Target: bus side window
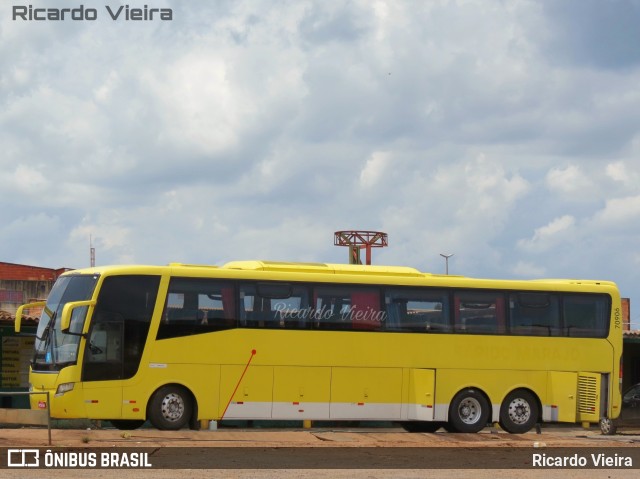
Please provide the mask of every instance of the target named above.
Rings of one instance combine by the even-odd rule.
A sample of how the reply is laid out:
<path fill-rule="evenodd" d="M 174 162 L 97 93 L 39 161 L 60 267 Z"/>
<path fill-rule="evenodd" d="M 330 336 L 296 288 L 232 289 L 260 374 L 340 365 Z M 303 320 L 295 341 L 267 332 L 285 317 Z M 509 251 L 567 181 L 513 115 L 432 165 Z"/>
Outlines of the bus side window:
<path fill-rule="evenodd" d="M 240 287 L 241 309 L 241 325 L 245 327 L 268 328 L 304 328 L 308 326 L 309 305 L 307 287 L 285 283 L 271 283 L 265 282 L 254 284 L 244 284 Z"/>
<path fill-rule="evenodd" d="M 451 332 L 449 317 L 448 297 L 445 292 L 404 289 L 389 289 L 385 295 L 385 302 L 387 310 L 387 316 L 386 331 L 425 332 Z"/>
<path fill-rule="evenodd" d="M 384 313 L 380 309 L 380 296 L 378 291 L 356 291 L 351 293 L 351 308 L 349 313 L 353 329 L 368 330 L 379 330 L 384 321 Z"/>
<path fill-rule="evenodd" d="M 332 330 L 347 329 L 351 329 L 351 324 L 344 321 L 343 314 L 350 306 L 349 300 L 345 298 L 337 292 L 322 288 L 317 288 L 314 293 L 313 320 L 313 327 L 319 329 L 328 329 Z"/>
<path fill-rule="evenodd" d="M 236 324 L 235 290 L 233 284 L 217 280 L 194 278 L 177 278 L 171 279 L 163 316 L 156 339 L 164 339 L 205 333 L 233 328 Z"/>
<path fill-rule="evenodd" d="M 284 328 L 291 329 L 305 329 L 310 327 L 312 323 L 310 316 L 311 310 L 309 303 L 309 296 L 307 287 L 297 286 L 293 286 L 290 297 L 271 299 L 271 308 L 276 312 L 276 319 Z"/>
<path fill-rule="evenodd" d="M 494 292 L 457 292 L 454 294 L 455 314 L 455 331 L 463 333 L 486 334 L 505 334 L 505 315 L 504 298 L 502 294 Z"/>
<path fill-rule="evenodd" d="M 365 330 L 369 331 L 380 330 L 384 327 L 386 312 L 381 309 L 380 294 L 378 288 L 364 287 L 357 285 L 334 285 L 332 286 L 316 286 L 314 290 L 314 303 L 312 312 L 314 327 L 321 329 L 340 330 Z"/>
<path fill-rule="evenodd" d="M 516 335 L 547 336 L 558 336 L 561 332 L 559 321 L 560 321 L 558 296 L 546 293 L 520 292 L 518 293 L 512 293 L 509 299 L 510 317 L 510 333 Z"/>
<path fill-rule="evenodd" d="M 610 309 L 609 300 L 603 295 L 565 295 L 563 298 L 563 313 L 564 327 L 568 336 L 575 337 L 606 337 L 608 333 L 608 321 L 610 314 Z"/>

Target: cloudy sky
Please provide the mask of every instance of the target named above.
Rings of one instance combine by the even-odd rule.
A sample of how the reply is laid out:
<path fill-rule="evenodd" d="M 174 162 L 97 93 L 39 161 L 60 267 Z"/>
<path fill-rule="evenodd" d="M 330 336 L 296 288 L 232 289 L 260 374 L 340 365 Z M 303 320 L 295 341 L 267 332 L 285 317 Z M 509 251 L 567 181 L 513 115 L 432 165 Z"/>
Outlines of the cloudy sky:
<path fill-rule="evenodd" d="M 127 4 L 116 0 L 34 0 L 33 7 L 95 7 L 96 21 L 13 21 L 12 7 L 29 3 L 0 0 L 0 261 L 55 267 L 88 267 L 90 236 L 96 249 L 96 264 L 188 262 L 218 264 L 235 259 L 347 262 L 347 249 L 333 246 L 333 231 L 351 229 L 386 231 L 390 247 L 374 251 L 374 263 L 414 266 L 423 271 L 444 273 L 443 253 L 456 253 L 449 261 L 450 273 L 493 278 L 572 277 L 615 280 L 631 303 L 633 326 L 640 327 L 640 130 L 640 1 L 563 0 L 349 1 L 131 0 L 130 7 L 172 8 L 172 21 L 113 21 L 105 8 Z"/>

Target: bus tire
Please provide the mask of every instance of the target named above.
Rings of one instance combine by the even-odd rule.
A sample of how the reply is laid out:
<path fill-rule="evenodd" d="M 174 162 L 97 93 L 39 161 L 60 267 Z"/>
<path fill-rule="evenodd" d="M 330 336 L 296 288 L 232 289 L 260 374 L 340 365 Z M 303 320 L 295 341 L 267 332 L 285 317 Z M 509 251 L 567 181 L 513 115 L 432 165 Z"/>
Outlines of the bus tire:
<path fill-rule="evenodd" d="M 617 427 L 615 423 L 609 418 L 602 417 L 599 421 L 599 425 L 601 434 L 606 435 L 615 435 L 617 431 Z"/>
<path fill-rule="evenodd" d="M 450 433 L 457 433 L 458 431 L 452 426 L 450 422 L 445 422 L 443 426 L 444 430 Z"/>
<path fill-rule="evenodd" d="M 412 433 L 434 433 L 444 425 L 440 422 L 426 421 L 407 421 L 402 423 L 402 426 L 405 431 Z"/>
<path fill-rule="evenodd" d="M 513 434 L 520 434 L 525 433 L 532 429 L 538 421 L 539 417 L 539 410 L 538 403 L 534 395 L 529 391 L 521 389 L 510 392 L 503 401 L 500 410 L 500 416 L 499 423 L 502 429 Z"/>
<path fill-rule="evenodd" d="M 449 425 L 456 431 L 462 433 L 476 433 L 482 430 L 487 425 L 490 415 L 490 409 L 489 402 L 479 390 L 472 388 L 460 391 L 453 399 L 450 406 L 449 415 Z"/>
<path fill-rule="evenodd" d="M 160 430 L 179 430 L 188 424 L 192 416 L 193 406 L 193 401 L 189 392 L 183 387 L 172 385 L 160 387 L 153 395 L 149 403 L 147 416 L 154 427 Z"/>
<path fill-rule="evenodd" d="M 134 430 L 140 428 L 145 422 L 145 420 L 110 420 L 111 424 L 117 429 L 122 430 Z"/>

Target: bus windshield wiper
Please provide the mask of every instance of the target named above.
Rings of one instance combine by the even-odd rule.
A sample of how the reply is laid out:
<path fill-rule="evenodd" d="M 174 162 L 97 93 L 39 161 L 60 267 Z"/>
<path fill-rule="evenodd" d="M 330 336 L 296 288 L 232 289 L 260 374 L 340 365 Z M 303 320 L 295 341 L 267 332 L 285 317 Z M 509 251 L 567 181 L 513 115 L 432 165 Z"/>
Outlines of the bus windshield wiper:
<path fill-rule="evenodd" d="M 50 320 L 49 322 L 42 333 L 42 336 L 37 336 L 36 334 L 36 338 L 41 341 L 45 341 L 49 338 L 50 332 L 53 327 L 54 322 L 56 317 L 56 312 L 52 312 L 54 313 L 50 316 Z"/>

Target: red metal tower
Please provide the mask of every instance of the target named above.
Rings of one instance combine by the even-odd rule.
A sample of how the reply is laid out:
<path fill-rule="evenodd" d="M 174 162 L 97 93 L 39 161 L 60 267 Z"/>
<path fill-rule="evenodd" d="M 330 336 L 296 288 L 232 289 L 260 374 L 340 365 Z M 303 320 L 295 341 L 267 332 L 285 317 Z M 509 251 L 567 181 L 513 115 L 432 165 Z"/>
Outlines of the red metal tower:
<path fill-rule="evenodd" d="M 360 250 L 365 248 L 366 254 L 366 264 L 371 266 L 371 248 L 388 247 L 388 236 L 385 232 L 367 231 L 345 230 L 347 231 L 338 231 L 334 233 L 334 245 L 339 246 L 349 246 L 349 264 L 362 264 L 360 256 Z"/>

